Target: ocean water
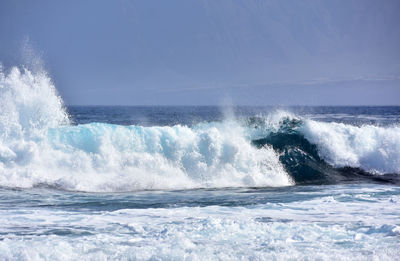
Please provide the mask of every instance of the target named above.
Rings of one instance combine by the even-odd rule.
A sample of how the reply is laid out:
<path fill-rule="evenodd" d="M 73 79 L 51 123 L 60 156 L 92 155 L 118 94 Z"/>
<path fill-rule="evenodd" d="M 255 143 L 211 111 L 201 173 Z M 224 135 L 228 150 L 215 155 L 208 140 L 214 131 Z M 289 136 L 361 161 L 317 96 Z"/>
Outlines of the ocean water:
<path fill-rule="evenodd" d="M 279 260 L 398 260 L 400 251 L 400 107 L 182 107 L 66 106 L 46 73 L 14 68 L 8 72 L 0 72 L 0 260 Z"/>

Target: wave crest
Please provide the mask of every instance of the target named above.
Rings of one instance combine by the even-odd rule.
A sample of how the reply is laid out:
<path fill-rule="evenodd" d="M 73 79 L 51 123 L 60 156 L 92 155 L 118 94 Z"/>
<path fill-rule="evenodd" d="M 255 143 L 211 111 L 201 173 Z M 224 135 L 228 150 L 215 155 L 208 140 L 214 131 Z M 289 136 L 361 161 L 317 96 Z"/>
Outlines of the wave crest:
<path fill-rule="evenodd" d="M 390 127 L 381 127 L 369 125 L 359 126 L 353 126 L 340 123 L 327 123 L 308 120 L 302 126 L 300 131 L 308 141 L 316 145 L 318 149 L 319 155 L 332 165 L 338 167 L 352 167 L 361 168 L 366 171 L 377 174 L 392 173 L 400 173 L 400 127 L 396 126 Z"/>
<path fill-rule="evenodd" d="M 125 191 L 149 189 L 180 189 L 204 187 L 249 186 L 277 186 L 290 185 L 291 181 L 272 148 L 256 149 L 244 135 L 243 128 L 234 122 L 217 124 L 201 124 L 193 128 L 184 126 L 160 127 L 122 126 L 98 123 L 74 126 L 70 125 L 68 116 L 50 78 L 43 72 L 33 73 L 26 69 L 12 68 L 9 74 L 0 73 L 0 185 L 11 187 L 29 187 L 43 185 L 71 190 L 94 191 Z"/>
<path fill-rule="evenodd" d="M 178 125 L 162 127 L 123 126 L 103 123 L 94 123 L 72 126 L 67 114 L 53 84 L 45 72 L 33 73 L 25 69 L 14 68 L 7 74 L 0 72 L 0 186 L 19 187 L 47 186 L 70 190 L 93 191 L 126 191 L 152 189 L 180 189 L 197 188 L 283 186 L 298 184 L 328 183 L 345 181 L 348 175 L 359 178 L 374 174 L 400 173 L 400 128 L 367 125 L 359 127 L 338 123 L 320 122 L 301 118 L 285 111 L 279 111 L 264 117 L 249 117 L 245 123 L 228 120 L 222 122 L 200 123 L 192 127 Z"/>
<path fill-rule="evenodd" d="M 61 124 L 68 124 L 69 120 L 68 115 L 64 109 L 62 100 L 58 95 L 56 90 L 51 80 L 44 71 L 40 71 L 34 74 L 26 69 L 21 70 L 14 66 L 7 75 L 0 69 L 0 132 L 1 140 L 20 139 L 26 137 L 31 137 L 34 135 L 38 135 L 50 127 L 55 127 Z"/>

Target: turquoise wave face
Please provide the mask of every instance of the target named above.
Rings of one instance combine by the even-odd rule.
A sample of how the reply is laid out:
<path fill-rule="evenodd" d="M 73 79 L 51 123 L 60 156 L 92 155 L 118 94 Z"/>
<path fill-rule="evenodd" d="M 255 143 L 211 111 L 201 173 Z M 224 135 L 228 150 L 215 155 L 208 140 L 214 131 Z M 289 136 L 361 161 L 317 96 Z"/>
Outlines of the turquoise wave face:
<path fill-rule="evenodd" d="M 87 158 L 85 167 L 97 170 L 107 170 L 110 174 L 117 173 L 122 176 L 131 178 L 133 182 L 146 180 L 151 181 L 151 187 L 144 187 L 140 189 L 173 188 L 215 187 L 240 186 L 284 186 L 293 184 L 280 163 L 277 155 L 272 148 L 257 149 L 245 135 L 243 127 L 233 122 L 200 124 L 191 128 L 181 125 L 161 127 L 123 126 L 117 125 L 96 123 L 76 126 L 68 126 L 48 129 L 48 139 L 52 149 L 61 152 L 67 157 L 78 155 Z"/>

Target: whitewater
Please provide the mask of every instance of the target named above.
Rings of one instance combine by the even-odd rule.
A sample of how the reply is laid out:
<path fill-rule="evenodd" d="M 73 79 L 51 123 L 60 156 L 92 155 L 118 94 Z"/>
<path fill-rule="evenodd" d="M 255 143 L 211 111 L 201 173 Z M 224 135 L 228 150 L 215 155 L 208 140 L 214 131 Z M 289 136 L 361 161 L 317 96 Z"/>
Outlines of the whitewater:
<path fill-rule="evenodd" d="M 225 108 L 211 107 L 137 107 L 65 106 L 48 74 L 42 70 L 32 72 L 25 68 L 15 68 L 0 71 L 0 259 L 5 260 L 104 260 L 111 259 L 134 260 L 227 260 L 260 259 L 355 260 L 393 260 L 400 255 L 400 107 L 338 107 L 294 108 L 244 107 Z"/>

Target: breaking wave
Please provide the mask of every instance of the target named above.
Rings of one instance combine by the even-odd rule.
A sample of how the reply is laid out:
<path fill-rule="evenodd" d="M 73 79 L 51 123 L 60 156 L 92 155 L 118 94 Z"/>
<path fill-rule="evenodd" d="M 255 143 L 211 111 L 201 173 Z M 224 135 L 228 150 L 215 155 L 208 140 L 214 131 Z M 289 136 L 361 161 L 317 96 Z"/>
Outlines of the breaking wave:
<path fill-rule="evenodd" d="M 261 138 L 257 138 L 252 141 L 254 145 L 261 148 L 266 145 L 272 146 L 280 156 L 280 162 L 284 165 L 286 170 L 297 184 L 322 184 L 361 181 L 393 182 L 399 184 L 400 162 L 400 127 L 396 126 L 388 127 L 381 127 L 369 125 L 359 126 L 360 127 L 339 123 L 329 122 L 321 122 L 305 119 L 301 119 L 291 116 L 283 116 L 280 121 L 280 125 Z"/>
<path fill-rule="evenodd" d="M 191 127 L 178 125 L 161 127 L 125 126 L 101 123 L 72 125 L 54 86 L 46 73 L 40 72 L 34 74 L 26 69 L 13 68 L 9 73 L 0 72 L 0 186 L 27 188 L 37 186 L 47 186 L 69 190 L 92 191 L 126 191 L 156 189 L 177 189 L 200 188 L 285 186 L 297 184 L 340 182 L 349 179 L 371 177 L 376 179 L 387 173 L 400 173 L 400 128 L 396 126 L 391 127 L 363 126 L 359 127 L 336 123 L 326 123 L 299 118 L 284 112 L 277 112 L 262 118 L 251 118 L 246 123 L 230 120 L 221 122 L 201 123 Z"/>
<path fill-rule="evenodd" d="M 257 149 L 243 136 L 243 128 L 234 122 L 203 125 L 191 128 L 185 126 L 159 127 L 123 126 L 99 123 L 74 126 L 69 124 L 68 117 L 63 107 L 62 102 L 48 76 L 44 73 L 33 74 L 26 69 L 22 71 L 14 67 L 8 75 L 1 73 L 0 78 L 1 121 L 0 130 L 0 185 L 10 187 L 29 187 L 44 185 L 71 190 L 94 191 L 122 191 L 152 189 L 179 189 L 204 187 L 253 186 L 283 186 L 292 184 L 277 155 L 272 148 Z"/>

